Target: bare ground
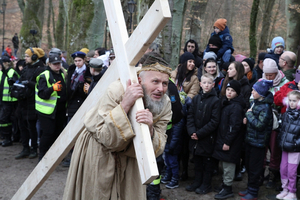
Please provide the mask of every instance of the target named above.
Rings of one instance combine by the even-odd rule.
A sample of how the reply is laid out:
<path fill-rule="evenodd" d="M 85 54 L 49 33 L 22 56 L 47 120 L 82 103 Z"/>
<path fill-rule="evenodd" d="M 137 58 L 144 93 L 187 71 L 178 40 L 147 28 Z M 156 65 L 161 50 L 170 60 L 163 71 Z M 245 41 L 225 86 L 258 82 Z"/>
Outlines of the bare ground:
<path fill-rule="evenodd" d="M 14 157 L 16 155 L 22 150 L 22 145 L 19 143 L 14 143 L 14 145 L 9 147 L 0 147 L 0 200 L 7 200 L 11 199 L 18 189 L 26 179 L 27 177 L 34 168 L 38 162 L 38 159 L 27 159 L 15 160 Z M 32 200 L 58 200 L 62 199 L 63 192 L 68 171 L 68 168 L 65 168 L 59 165 L 33 197 Z M 207 200 L 214 199 L 215 192 L 212 192 L 206 195 L 199 195 L 192 192 L 187 192 L 184 187 L 193 182 L 191 177 L 188 181 L 180 182 L 179 188 L 173 189 L 166 189 L 164 185 L 161 186 L 162 190 L 162 197 L 167 200 L 192 200 L 196 199 Z M 259 200 L 275 199 L 277 192 L 273 190 L 267 189 L 263 185 L 260 189 Z M 246 188 L 246 181 L 248 175 L 244 174 L 244 179 L 240 182 L 234 182 L 233 189 L 235 196 L 228 200 L 234 200 L 241 199 L 237 194 L 239 190 L 242 190 Z M 221 175 L 213 177 L 213 185 L 217 185 L 221 183 Z M 192 178 L 193 172 L 193 165 L 191 162 L 190 167 L 190 175 Z M 299 191 L 298 194 L 299 197 Z"/>

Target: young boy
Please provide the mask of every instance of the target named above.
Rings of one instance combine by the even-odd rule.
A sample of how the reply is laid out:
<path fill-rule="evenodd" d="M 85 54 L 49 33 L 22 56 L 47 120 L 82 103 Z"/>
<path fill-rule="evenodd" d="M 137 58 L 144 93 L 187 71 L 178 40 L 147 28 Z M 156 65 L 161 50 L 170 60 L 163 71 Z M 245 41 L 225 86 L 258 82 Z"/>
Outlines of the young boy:
<path fill-rule="evenodd" d="M 269 53 L 267 54 L 266 54 L 265 58 L 270 58 L 274 60 L 275 60 L 276 63 L 280 71 L 279 60 L 279 59 L 283 52 L 285 47 L 285 42 L 283 38 L 279 36 L 274 38 L 273 38 L 271 46 L 271 49 Z"/>
<path fill-rule="evenodd" d="M 244 95 L 240 95 L 241 89 L 241 85 L 237 80 L 232 80 L 227 84 L 226 89 L 226 98 L 222 105 L 221 118 L 221 122 L 218 129 L 218 133 L 214 152 L 213 157 L 220 161 L 223 169 L 223 180 L 222 187 L 219 192 L 219 193 L 215 195 L 215 199 L 225 199 L 233 196 L 232 187 L 233 180 L 234 180 L 236 164 L 240 159 L 240 157 L 244 135 L 242 134 L 241 129 L 243 121 L 242 121 L 244 114 L 244 109 L 246 106 L 243 96 Z"/>
<path fill-rule="evenodd" d="M 186 187 L 186 191 L 194 191 L 199 194 L 204 194 L 208 193 L 212 191 L 211 182 L 213 166 L 212 157 L 213 150 L 216 133 L 217 128 L 220 120 L 220 104 L 217 95 L 216 91 L 214 89 L 214 79 L 212 75 L 208 74 L 202 75 L 200 85 L 202 89 L 199 94 L 194 97 L 191 104 L 187 118 L 187 131 L 191 138 L 189 146 L 190 151 L 194 154 L 195 174 L 195 179 L 194 183 Z"/>
<path fill-rule="evenodd" d="M 215 32 L 211 33 L 211 37 L 216 36 L 217 36 L 221 39 L 222 43 L 222 44 L 219 49 L 215 52 L 217 55 L 219 60 L 220 59 L 222 58 L 223 62 L 229 62 L 231 57 L 231 55 L 234 51 L 234 49 L 232 45 L 232 41 L 233 41 L 232 37 L 230 34 L 229 28 L 226 26 L 227 20 L 222 18 L 220 19 L 218 19 L 214 24 L 214 31 Z M 212 44 L 208 44 L 206 49 L 204 53 L 211 51 L 215 51 L 216 50 L 216 46 L 212 46 Z"/>
<path fill-rule="evenodd" d="M 269 145 L 269 138 L 272 131 L 273 123 L 272 105 L 273 103 L 273 94 L 269 92 L 269 88 L 273 86 L 273 80 L 268 80 L 263 79 L 253 85 L 252 96 L 253 94 L 254 101 L 251 107 L 247 112 L 244 120 L 244 124 L 247 124 L 247 129 L 245 142 L 246 142 L 245 150 L 246 152 L 245 160 L 246 164 L 246 168 L 248 173 L 248 181 L 247 190 L 238 193 L 241 196 L 243 196 L 242 200 L 258 200 L 259 182 L 259 178 L 261 173 L 263 169 L 265 154 L 265 148 L 268 143 Z"/>

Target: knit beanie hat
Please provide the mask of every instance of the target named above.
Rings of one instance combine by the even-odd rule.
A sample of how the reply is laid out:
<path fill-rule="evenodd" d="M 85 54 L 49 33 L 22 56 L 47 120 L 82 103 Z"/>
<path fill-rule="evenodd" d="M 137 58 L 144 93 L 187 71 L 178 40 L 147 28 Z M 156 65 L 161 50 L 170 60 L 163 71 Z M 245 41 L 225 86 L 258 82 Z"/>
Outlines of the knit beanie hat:
<path fill-rule="evenodd" d="M 183 64 L 189 60 L 191 60 L 191 59 L 195 61 L 195 58 L 193 54 L 189 52 L 183 52 L 185 53 L 181 55 L 180 58 L 180 64 Z"/>
<path fill-rule="evenodd" d="M 240 82 L 235 80 L 231 80 L 227 85 L 226 88 L 230 87 L 230 88 L 234 89 L 238 96 L 240 94 L 241 90 L 241 86 Z"/>
<path fill-rule="evenodd" d="M 217 58 L 217 56 L 214 52 L 210 51 L 208 53 L 207 51 L 203 57 L 204 60 L 211 58 L 213 58 L 215 61 Z"/>
<path fill-rule="evenodd" d="M 256 82 L 253 86 L 253 88 L 260 96 L 265 97 L 266 97 L 267 93 L 269 90 L 273 85 L 273 80 L 260 79 L 260 80 Z"/>
<path fill-rule="evenodd" d="M 209 40 L 209 43 L 207 44 L 211 44 L 217 46 L 219 48 L 223 47 L 222 46 L 222 42 L 219 36 L 217 35 L 212 35 Z"/>
<path fill-rule="evenodd" d="M 39 57 L 38 58 L 44 57 L 45 53 L 43 50 L 44 49 L 38 48 L 30 48 L 26 50 L 25 53 L 26 54 L 30 56 L 30 57 L 34 54 L 35 54 Z"/>
<path fill-rule="evenodd" d="M 283 38 L 279 36 L 277 37 L 275 37 L 272 41 L 272 42 L 271 46 L 273 51 L 274 51 L 276 47 L 283 46 L 284 49 L 285 47 L 285 43 Z"/>
<path fill-rule="evenodd" d="M 242 61 L 243 62 L 248 62 L 246 63 L 250 66 L 251 72 L 253 70 L 255 63 L 255 62 L 253 58 L 247 58 Z"/>
<path fill-rule="evenodd" d="M 263 62 L 263 73 L 277 73 L 278 71 L 278 67 L 276 63 L 273 59 L 269 58 L 266 58 Z"/>
<path fill-rule="evenodd" d="M 86 54 L 89 52 L 89 49 L 85 48 L 82 48 L 80 51 Z"/>
<path fill-rule="evenodd" d="M 221 18 L 219 19 L 214 23 L 214 27 L 216 27 L 222 31 L 225 29 L 227 21 L 226 19 Z"/>

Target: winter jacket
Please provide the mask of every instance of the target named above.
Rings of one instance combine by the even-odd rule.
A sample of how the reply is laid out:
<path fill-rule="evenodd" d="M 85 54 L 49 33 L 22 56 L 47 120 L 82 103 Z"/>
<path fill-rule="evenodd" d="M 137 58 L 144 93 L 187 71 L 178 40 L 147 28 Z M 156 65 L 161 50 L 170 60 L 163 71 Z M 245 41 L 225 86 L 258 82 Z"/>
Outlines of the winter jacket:
<path fill-rule="evenodd" d="M 234 51 L 234 49 L 232 44 L 233 40 L 231 35 L 230 34 L 229 28 L 226 25 L 225 29 L 217 34 L 220 38 L 222 42 L 222 46 L 219 50 L 217 54 L 218 58 L 221 58 L 225 52 L 226 50 L 230 49 L 232 54 Z M 206 49 L 205 52 L 208 52 L 209 50 L 209 44 L 208 44 Z M 210 36 L 216 35 L 216 33 L 214 32 L 210 34 L 212 35 Z"/>
<path fill-rule="evenodd" d="M 273 59 L 276 63 L 278 67 L 279 71 L 281 69 L 279 65 L 279 59 L 281 55 L 282 54 L 274 54 L 274 53 L 272 50 L 270 53 L 266 54 L 264 59 L 269 58 Z"/>
<path fill-rule="evenodd" d="M 280 132 L 278 136 L 279 145 L 282 150 L 282 151 L 291 152 L 300 152 L 300 111 L 297 109 L 288 109 L 288 111 L 283 114 L 282 119 L 282 125 L 280 129 Z"/>
<path fill-rule="evenodd" d="M 87 96 L 83 89 L 84 85 L 84 82 L 78 84 L 75 90 L 71 90 L 71 86 L 70 88 L 71 83 L 71 79 L 74 72 L 75 72 L 76 66 L 77 65 L 73 64 L 69 67 L 68 71 L 67 80 L 67 99 L 68 105 L 67 109 L 68 117 L 72 117 L 83 103 Z M 86 70 L 84 76 L 86 82 L 88 78 L 90 83 L 92 75 L 91 77 L 90 71 L 88 66 L 86 66 Z"/>
<path fill-rule="evenodd" d="M 97 75 L 96 76 L 92 76 L 92 79 L 88 92 L 89 95 L 93 89 L 104 74 L 107 69 L 107 68 L 108 67 L 104 66 L 101 72 Z"/>
<path fill-rule="evenodd" d="M 257 72 L 258 71 L 254 70 L 252 72 L 252 78 L 250 80 L 248 79 L 249 80 L 250 88 L 252 88 L 252 87 L 257 81 L 258 80 L 257 76 Z"/>
<path fill-rule="evenodd" d="M 50 81 L 49 82 L 51 85 L 59 81 L 61 81 L 60 84 L 62 85 L 62 89 L 61 91 L 57 91 L 57 94 L 59 97 L 56 102 L 55 109 L 52 114 L 48 115 L 41 113 L 37 111 L 38 114 L 51 118 L 54 118 L 58 107 L 66 107 L 67 93 L 66 94 L 67 91 L 65 77 L 62 76 L 63 72 L 61 69 L 60 72 L 58 74 L 51 70 L 52 69 L 48 66 L 47 65 L 46 70 L 50 71 L 49 76 L 50 74 L 49 79 L 50 80 L 46 80 L 46 78 L 45 74 L 41 74 L 38 81 L 37 85 L 38 93 L 39 98 L 47 100 L 49 100 L 53 92 L 54 92 L 53 87 L 48 87 L 48 86 L 47 82 Z"/>
<path fill-rule="evenodd" d="M 252 70 L 255 71 L 257 76 L 257 80 L 256 81 L 262 78 L 263 71 L 262 71 L 258 65 L 256 65 L 256 67 Z"/>
<path fill-rule="evenodd" d="M 288 81 L 292 81 L 295 79 L 294 76 L 295 72 L 296 74 L 296 69 L 289 69 L 285 71 L 283 71 L 283 72 L 285 76 Z"/>
<path fill-rule="evenodd" d="M 213 157 L 218 160 L 233 163 L 238 163 L 240 156 L 244 137 L 244 133 L 241 130 L 243 122 L 244 110 L 246 104 L 242 95 L 240 95 L 234 98 L 229 101 L 226 99 L 223 103 L 222 107 L 220 125 L 219 125 Z M 223 148 L 224 143 L 229 146 L 229 150 L 224 152 Z"/>
<path fill-rule="evenodd" d="M 35 100 L 35 90 L 36 80 L 37 76 L 45 70 L 45 66 L 41 60 L 38 60 L 38 61 L 32 64 L 26 65 L 22 71 L 20 79 L 20 82 L 24 81 L 28 81 L 28 84 L 26 84 L 27 88 L 26 98 L 24 99 L 20 99 L 18 105 L 20 108 L 23 118 L 29 120 L 34 120 L 36 119 Z"/>
<path fill-rule="evenodd" d="M 209 93 L 205 93 L 201 92 L 193 98 L 189 111 L 187 118 L 187 130 L 190 137 L 195 132 L 199 140 L 194 140 L 190 139 L 189 150 L 196 155 L 205 156 L 211 156 L 213 152 L 214 147 L 214 143 L 217 131 L 217 128 L 220 121 L 220 114 L 221 108 L 219 100 L 216 92 L 213 88 Z"/>
<path fill-rule="evenodd" d="M 244 111 L 246 112 L 249 107 L 250 107 L 249 98 L 250 98 L 252 89 L 250 85 L 249 81 L 245 75 L 243 78 L 239 80 L 239 81 L 241 85 L 241 94 L 243 97 L 246 103 L 246 106 Z"/>
<path fill-rule="evenodd" d="M 193 75 L 191 77 L 190 81 L 184 81 L 182 85 L 182 87 L 184 91 L 187 95 L 188 97 L 192 98 L 196 95 L 197 95 L 200 89 L 200 86 L 199 81 L 197 75 L 197 68 L 196 68 Z M 173 72 L 172 70 L 171 77 L 175 84 L 176 83 L 176 79 L 178 68 L 178 66 Z M 181 86 L 177 85 L 177 89 L 180 90 Z"/>
<path fill-rule="evenodd" d="M 252 146 L 264 148 L 269 142 L 270 135 L 272 131 L 273 125 L 273 118 L 272 109 L 273 99 L 273 95 L 269 90 L 266 96 L 263 100 L 259 101 L 257 99 L 253 101 L 255 105 L 253 106 L 252 111 L 250 111 L 246 113 L 247 123 L 247 131 L 246 135 L 245 142 L 251 145 Z"/>
<path fill-rule="evenodd" d="M 281 108 L 281 113 L 285 113 L 286 112 L 286 108 L 288 108 L 284 105 L 283 104 L 283 99 L 288 96 L 287 95 L 290 91 L 297 90 L 298 90 L 297 83 L 294 82 L 296 81 L 291 81 L 285 84 L 281 87 L 280 86 L 280 90 L 275 93 L 274 98 L 274 102 L 276 106 L 280 106 Z"/>
<path fill-rule="evenodd" d="M 14 48 L 14 49 L 18 49 L 19 47 L 19 40 L 18 36 L 14 36 L 12 39 L 13 44 Z"/>
<path fill-rule="evenodd" d="M 168 123 L 168 127 L 166 133 L 168 135 L 167 142 L 165 148 L 165 152 L 173 155 L 177 155 L 180 153 L 182 145 L 182 130 L 185 124 L 184 120 L 182 120 L 183 115 L 182 114 L 182 107 L 176 85 L 170 80 L 168 86 L 168 94 L 171 101 L 172 111 L 172 120 Z"/>

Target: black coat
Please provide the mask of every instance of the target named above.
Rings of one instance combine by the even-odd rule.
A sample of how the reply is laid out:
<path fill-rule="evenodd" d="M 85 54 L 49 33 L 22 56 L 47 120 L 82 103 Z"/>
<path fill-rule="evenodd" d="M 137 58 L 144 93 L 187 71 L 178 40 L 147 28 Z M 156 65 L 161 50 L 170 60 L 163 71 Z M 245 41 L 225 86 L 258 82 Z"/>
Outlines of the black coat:
<path fill-rule="evenodd" d="M 45 66 L 41 60 L 39 60 L 39 61 L 31 65 L 26 65 L 22 71 L 20 79 L 20 81 L 28 81 L 27 88 L 26 98 L 24 99 L 19 100 L 18 106 L 20 106 L 20 110 L 22 114 L 24 119 L 30 120 L 34 120 L 36 119 L 35 100 L 35 93 L 36 77 L 45 70 Z"/>
<path fill-rule="evenodd" d="M 68 105 L 67 109 L 68 117 L 73 117 L 73 116 L 82 104 L 86 98 L 87 96 L 83 89 L 84 87 L 84 83 L 87 82 L 91 83 L 91 79 L 92 75 L 91 76 L 89 68 L 90 67 L 86 66 L 86 70 L 84 75 L 85 81 L 81 83 L 79 83 L 75 89 L 76 90 L 71 90 L 70 84 L 71 86 L 71 80 L 72 76 L 75 71 L 76 67 L 75 64 L 71 64 L 73 65 L 69 66 L 67 80 L 67 99 Z"/>
<path fill-rule="evenodd" d="M 240 158 L 241 151 L 244 138 L 244 134 L 241 130 L 243 123 L 244 110 L 245 106 L 246 106 L 242 95 L 237 96 L 239 97 L 234 98 L 229 101 L 226 99 L 223 103 L 222 107 L 220 125 L 219 125 L 213 157 L 218 160 L 233 163 L 238 163 Z M 223 151 L 223 147 L 224 143 L 230 147 L 228 151 Z"/>
<path fill-rule="evenodd" d="M 189 149 L 196 155 L 205 156 L 211 156 L 213 152 L 215 139 L 218 125 L 220 120 L 220 113 L 221 109 L 218 97 L 217 96 L 216 92 L 213 88 L 209 93 L 205 93 L 201 92 L 193 98 L 189 111 L 187 118 L 187 130 L 190 137 L 195 132 L 199 140 L 194 140 L 190 139 Z"/>
<path fill-rule="evenodd" d="M 181 122 L 181 120 L 183 116 L 182 111 L 182 107 L 180 99 L 176 85 L 170 80 L 168 86 L 168 94 L 171 101 L 172 111 L 172 120 L 169 122 L 168 127 L 171 123 L 172 124 L 172 128 L 167 130 L 166 134 L 168 135 L 167 142 L 165 148 L 165 152 L 174 155 L 176 155 L 180 153 L 182 145 L 181 146 L 182 140 L 182 131 L 184 124 L 183 119 Z"/>
<path fill-rule="evenodd" d="M 283 114 L 282 119 L 282 124 L 279 135 L 278 136 L 279 145 L 282 150 L 288 152 L 300 152 L 300 111 L 296 109 L 292 110 L 288 108 L 288 111 Z"/>
<path fill-rule="evenodd" d="M 243 78 L 239 80 L 239 81 L 241 85 L 241 95 L 243 96 L 244 100 L 246 103 L 246 107 L 244 108 L 244 112 L 246 112 L 249 107 L 250 109 L 250 103 L 249 101 L 251 94 L 252 89 L 249 82 L 248 78 L 245 75 Z"/>
<path fill-rule="evenodd" d="M 89 95 L 94 88 L 98 82 L 104 74 L 105 72 L 108 68 L 105 66 L 104 66 L 102 70 L 98 75 L 94 76 L 92 76 L 92 79 L 88 92 Z"/>

